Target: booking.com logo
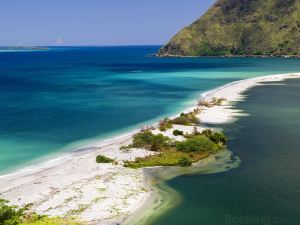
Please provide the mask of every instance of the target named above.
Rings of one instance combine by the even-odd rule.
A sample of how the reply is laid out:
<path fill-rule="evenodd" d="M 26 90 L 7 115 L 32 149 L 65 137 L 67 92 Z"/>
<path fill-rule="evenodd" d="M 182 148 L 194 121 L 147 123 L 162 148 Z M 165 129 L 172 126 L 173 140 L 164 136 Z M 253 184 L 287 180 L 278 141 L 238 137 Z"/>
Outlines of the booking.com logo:
<path fill-rule="evenodd" d="M 267 216 L 249 215 L 239 216 L 231 215 L 227 214 L 226 216 L 225 214 L 224 220 L 225 224 L 232 225 L 236 225 L 234 224 L 241 225 L 266 225 L 277 224 L 281 225 L 292 224 L 300 224 L 300 221 L 298 220 L 294 217 L 277 217 Z"/>
<path fill-rule="evenodd" d="M 249 225 L 253 224 L 266 225 L 270 225 L 271 223 L 271 219 L 269 216 L 265 216 L 249 215 L 241 216 L 225 215 L 225 223 L 228 224 L 244 224 Z"/>

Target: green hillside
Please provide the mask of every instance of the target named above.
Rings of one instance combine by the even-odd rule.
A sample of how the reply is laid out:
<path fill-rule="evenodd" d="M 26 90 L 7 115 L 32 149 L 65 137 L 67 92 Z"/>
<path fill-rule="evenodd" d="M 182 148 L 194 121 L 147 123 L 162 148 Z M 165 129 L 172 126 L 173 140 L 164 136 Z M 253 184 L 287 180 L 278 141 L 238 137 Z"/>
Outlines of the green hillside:
<path fill-rule="evenodd" d="M 185 28 L 173 37 L 169 43 L 160 49 L 158 55 L 163 56 L 204 56 L 233 55 L 269 55 L 280 56 L 285 55 L 296 56 L 300 56 L 300 0 L 218 0 L 202 17 L 189 26 Z"/>

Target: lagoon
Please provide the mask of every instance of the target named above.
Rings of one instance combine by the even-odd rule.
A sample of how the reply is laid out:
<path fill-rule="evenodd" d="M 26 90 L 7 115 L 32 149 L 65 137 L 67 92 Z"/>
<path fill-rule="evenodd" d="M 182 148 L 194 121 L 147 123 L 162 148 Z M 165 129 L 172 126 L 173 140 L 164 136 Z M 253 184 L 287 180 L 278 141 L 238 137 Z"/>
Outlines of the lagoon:
<path fill-rule="evenodd" d="M 182 176 L 168 181 L 167 184 L 181 195 L 181 203 L 151 224 L 156 225 L 179 225 L 183 224 L 198 225 L 202 224 L 217 225 L 227 224 L 234 225 L 251 224 L 270 225 L 294 225 L 300 223 L 300 209 L 299 205 L 300 197 L 299 191 L 300 187 L 300 175 L 299 171 L 300 157 L 300 131 L 300 107 L 299 98 L 300 78 L 281 82 L 270 82 L 263 86 L 257 86 L 245 92 L 247 99 L 237 104 L 236 108 L 241 109 L 250 116 L 239 118 L 236 122 L 221 126 L 229 137 L 228 147 L 241 159 L 240 167 L 222 173 Z"/>

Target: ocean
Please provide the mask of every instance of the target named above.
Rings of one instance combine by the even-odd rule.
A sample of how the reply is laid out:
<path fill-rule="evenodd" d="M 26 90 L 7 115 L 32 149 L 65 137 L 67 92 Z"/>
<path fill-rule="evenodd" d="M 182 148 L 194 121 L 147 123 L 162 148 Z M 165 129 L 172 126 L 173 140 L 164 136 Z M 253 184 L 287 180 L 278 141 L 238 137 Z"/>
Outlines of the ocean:
<path fill-rule="evenodd" d="M 150 55 L 157 52 L 160 46 L 125 46 L 123 47 L 52 47 L 45 51 L 20 51 L 0 52 L 0 173 L 4 173 L 54 156 L 64 152 L 75 150 L 92 139 L 103 139 L 121 134 L 158 120 L 163 117 L 175 114 L 195 103 L 200 93 L 233 81 L 258 76 L 300 71 L 299 59 L 259 58 L 158 58 Z"/>

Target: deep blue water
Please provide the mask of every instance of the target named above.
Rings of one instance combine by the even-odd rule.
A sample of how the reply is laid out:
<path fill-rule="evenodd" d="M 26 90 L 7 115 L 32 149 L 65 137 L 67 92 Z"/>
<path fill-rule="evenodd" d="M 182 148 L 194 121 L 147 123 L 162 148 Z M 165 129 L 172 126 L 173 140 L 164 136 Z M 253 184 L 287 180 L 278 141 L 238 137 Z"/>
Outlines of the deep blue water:
<path fill-rule="evenodd" d="M 300 71 L 300 64 L 298 59 L 214 58 L 158 58 L 149 56 L 157 51 L 160 46 L 144 46 L 134 47 L 70 47 L 52 48 L 47 51 L 9 52 L 0 52 L 0 173 L 23 165 L 39 158 L 68 149 L 72 143 L 96 137 L 105 137 L 132 129 L 160 117 L 178 112 L 191 104 L 196 98 L 199 92 L 205 91 L 235 80 L 262 75 Z"/>

